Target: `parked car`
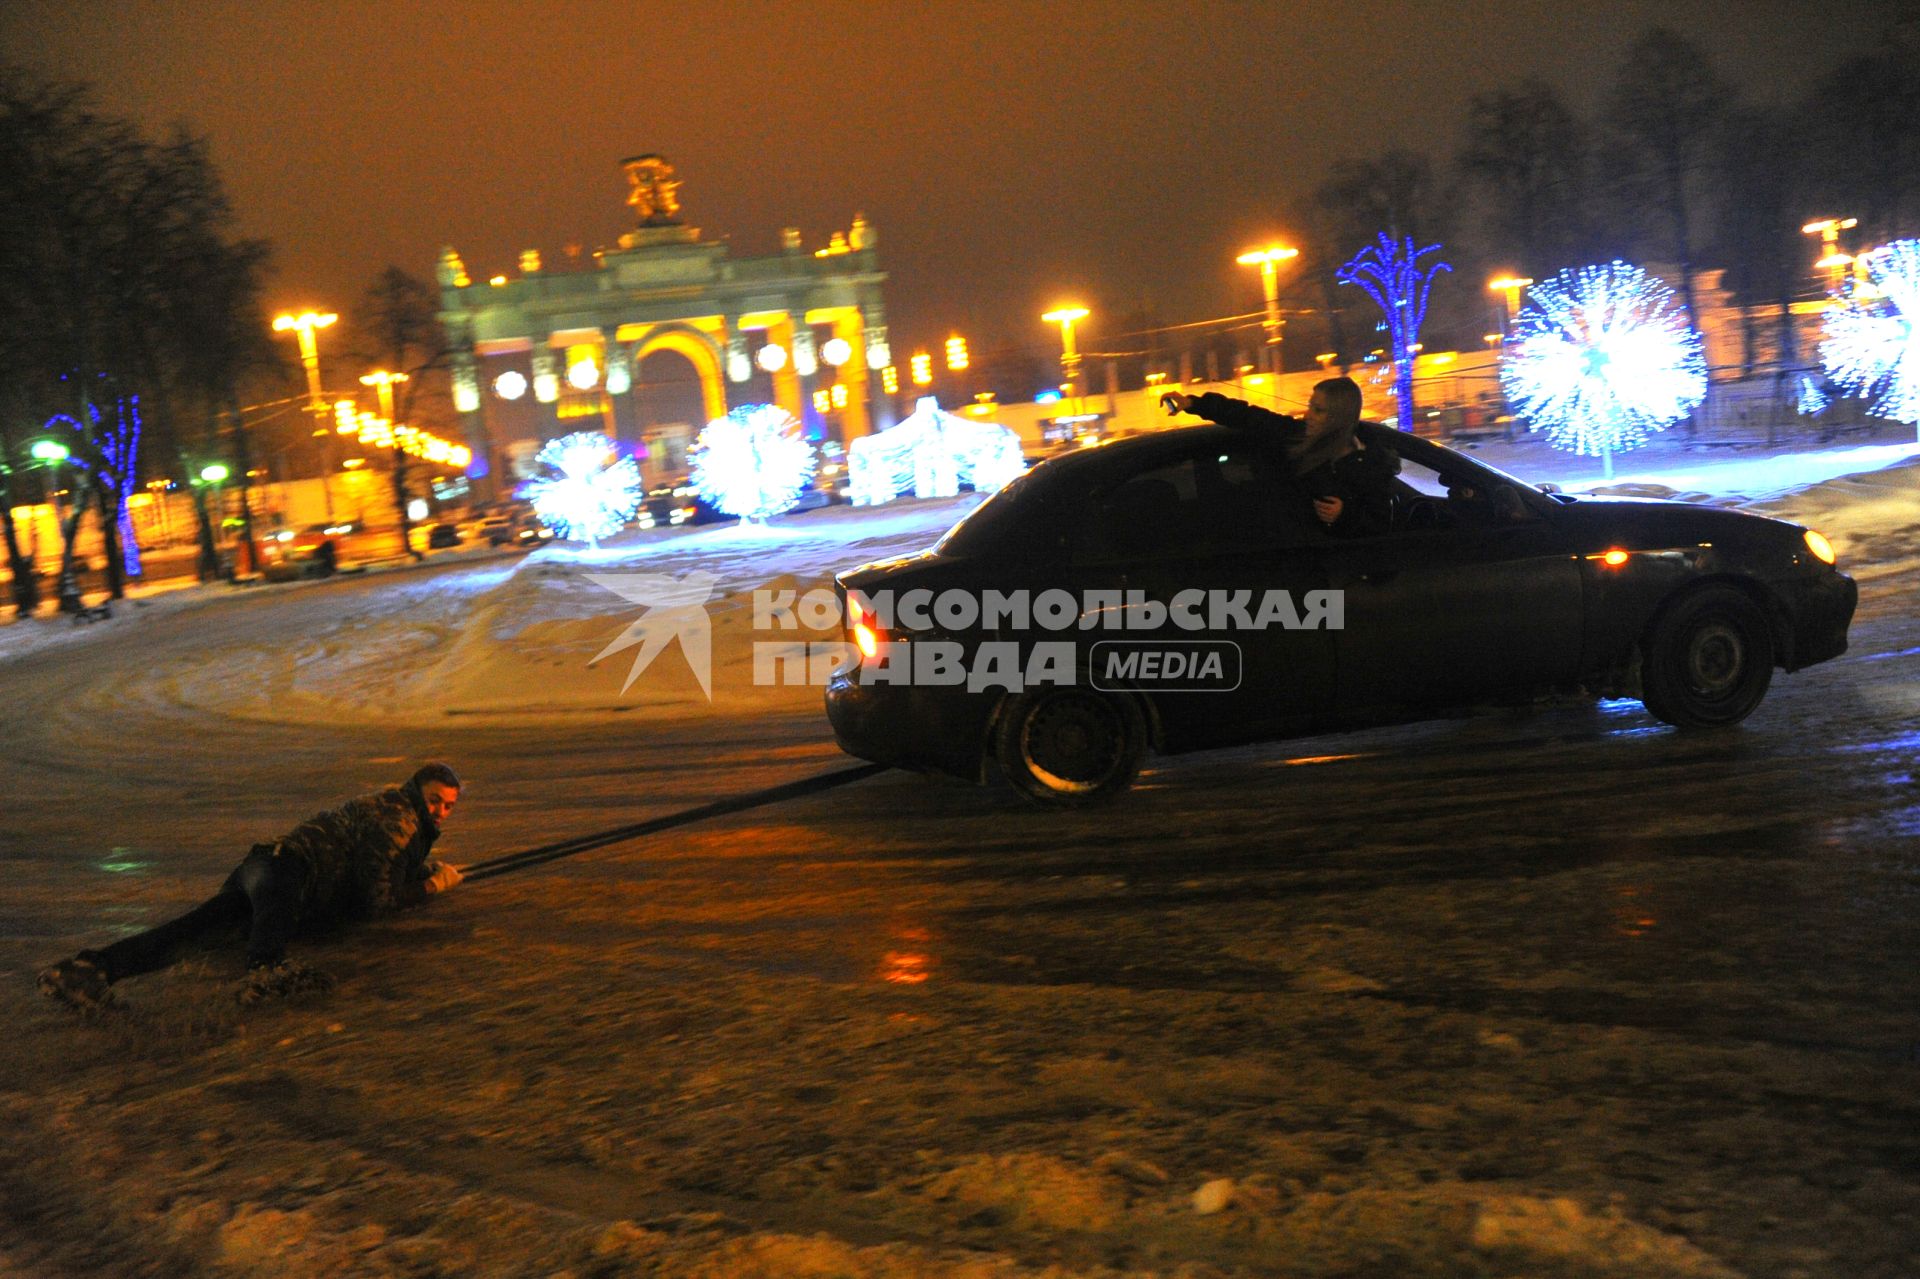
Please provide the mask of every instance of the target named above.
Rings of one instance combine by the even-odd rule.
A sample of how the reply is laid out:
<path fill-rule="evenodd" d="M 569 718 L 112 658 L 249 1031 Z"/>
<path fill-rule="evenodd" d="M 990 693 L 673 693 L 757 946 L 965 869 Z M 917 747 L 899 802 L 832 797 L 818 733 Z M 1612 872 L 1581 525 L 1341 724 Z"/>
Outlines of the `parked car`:
<path fill-rule="evenodd" d="M 1174 430 L 1082 449 L 1038 466 L 975 509 L 930 551 L 841 573 L 836 580 L 861 664 L 829 682 L 825 707 L 841 747 L 862 758 L 984 781 L 991 763 L 1033 801 L 1073 804 L 1129 786 L 1147 749 L 1171 753 L 1424 718 L 1452 709 L 1562 690 L 1640 698 L 1655 717 L 1686 729 L 1734 725 L 1760 705 L 1776 667 L 1792 672 L 1843 653 L 1858 593 L 1819 532 L 1755 515 L 1669 502 L 1550 494 L 1435 443 L 1367 424 L 1360 439 L 1402 456 L 1388 533 L 1336 540 L 1319 526 L 1272 441 L 1217 425 Z M 885 663 L 930 642 L 944 642 L 976 670 L 988 643 L 1013 644 L 1026 662 L 1041 642 L 1072 645 L 1068 677 L 1039 687 L 883 682 Z M 1005 615 L 965 625 L 963 614 L 887 618 L 874 602 L 916 591 L 1065 593 L 1085 607 L 1063 632 Z M 1201 613 L 1204 630 L 1173 623 L 1194 621 L 1192 599 L 1269 599 L 1274 591 L 1321 607 L 1319 625 L 1242 627 L 1233 611 Z M 1220 679 L 1183 686 L 1164 677 L 1178 655 L 1222 658 Z"/>
<path fill-rule="evenodd" d="M 427 539 L 427 544 L 430 549 L 454 548 L 461 544 L 460 530 L 452 524 L 437 524 L 431 530 Z"/>
<path fill-rule="evenodd" d="M 476 535 L 493 547 L 510 546 L 529 548 L 545 543 L 554 537 L 553 530 L 530 510 L 509 510 L 490 515 L 483 519 Z"/>
<path fill-rule="evenodd" d="M 347 538 L 359 530 L 352 522 L 331 524 L 312 524 L 299 529 L 283 529 L 269 534 L 260 541 L 263 575 L 275 581 L 332 576 L 340 566 L 342 547 Z"/>

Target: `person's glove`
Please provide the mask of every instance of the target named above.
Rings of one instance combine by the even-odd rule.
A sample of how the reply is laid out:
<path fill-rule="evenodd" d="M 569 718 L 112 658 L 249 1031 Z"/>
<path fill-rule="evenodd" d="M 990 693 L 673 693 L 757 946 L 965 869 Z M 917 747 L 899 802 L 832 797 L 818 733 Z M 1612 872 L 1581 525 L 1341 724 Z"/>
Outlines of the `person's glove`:
<path fill-rule="evenodd" d="M 464 874 L 459 868 L 449 863 L 440 863 L 424 884 L 427 894 L 433 894 L 445 891 L 463 882 Z"/>
<path fill-rule="evenodd" d="M 1160 405 L 1170 417 L 1189 411 L 1192 397 L 1180 392 L 1167 392 L 1160 397 Z"/>

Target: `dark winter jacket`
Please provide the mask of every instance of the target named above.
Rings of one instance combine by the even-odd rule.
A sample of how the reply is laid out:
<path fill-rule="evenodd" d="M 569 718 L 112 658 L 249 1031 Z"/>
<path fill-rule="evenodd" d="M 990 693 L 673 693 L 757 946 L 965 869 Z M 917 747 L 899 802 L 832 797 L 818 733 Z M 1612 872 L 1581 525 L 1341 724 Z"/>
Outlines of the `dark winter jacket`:
<path fill-rule="evenodd" d="M 352 799 L 338 808 L 315 815 L 272 844 L 256 845 L 246 860 L 269 859 L 278 878 L 297 894 L 293 927 L 301 931 L 324 928 L 425 901 L 425 882 L 438 867 L 429 855 L 438 833 L 418 788 L 411 782 Z"/>
<path fill-rule="evenodd" d="M 1295 467 L 1295 476 L 1307 501 L 1336 496 L 1343 502 L 1342 514 L 1327 529 L 1340 537 L 1368 536 L 1388 532 L 1400 458 L 1389 449 L 1361 448 L 1335 456 L 1306 452 L 1306 423 L 1301 419 L 1277 413 L 1216 393 L 1208 393 L 1195 397 L 1188 411 L 1209 421 L 1234 428 L 1272 433 L 1284 446 Z"/>

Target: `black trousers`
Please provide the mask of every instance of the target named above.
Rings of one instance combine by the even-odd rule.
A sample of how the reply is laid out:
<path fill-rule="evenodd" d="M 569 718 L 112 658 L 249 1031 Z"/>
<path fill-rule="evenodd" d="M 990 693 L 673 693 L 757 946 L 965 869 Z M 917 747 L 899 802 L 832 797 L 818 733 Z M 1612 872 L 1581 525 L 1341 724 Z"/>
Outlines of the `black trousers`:
<path fill-rule="evenodd" d="M 272 846 L 261 846 L 236 868 L 216 895 L 175 919 L 83 955 L 101 968 L 110 982 L 170 966 L 185 947 L 220 940 L 243 924 L 247 926 L 246 954 L 249 968 L 280 963 L 297 920 L 302 885 L 299 865 L 261 852 Z"/>

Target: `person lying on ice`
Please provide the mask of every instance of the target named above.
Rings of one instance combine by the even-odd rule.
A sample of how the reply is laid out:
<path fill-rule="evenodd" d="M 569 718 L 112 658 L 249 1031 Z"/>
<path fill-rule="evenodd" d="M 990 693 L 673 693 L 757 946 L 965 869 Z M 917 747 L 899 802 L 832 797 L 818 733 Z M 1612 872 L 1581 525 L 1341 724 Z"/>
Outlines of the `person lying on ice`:
<path fill-rule="evenodd" d="M 300 991 L 331 989 L 332 978 L 285 958 L 287 939 L 423 902 L 427 896 L 455 886 L 464 878 L 458 868 L 428 856 L 459 796 L 460 780 L 448 764 L 425 763 L 405 782 L 354 799 L 310 818 L 275 843 L 255 845 L 214 896 L 177 919 L 96 950 L 88 949 L 43 971 L 37 981 L 43 995 L 82 1011 L 114 1003 L 113 983 L 172 964 L 184 946 L 246 929 L 247 977 L 236 996 L 243 1005 Z"/>

